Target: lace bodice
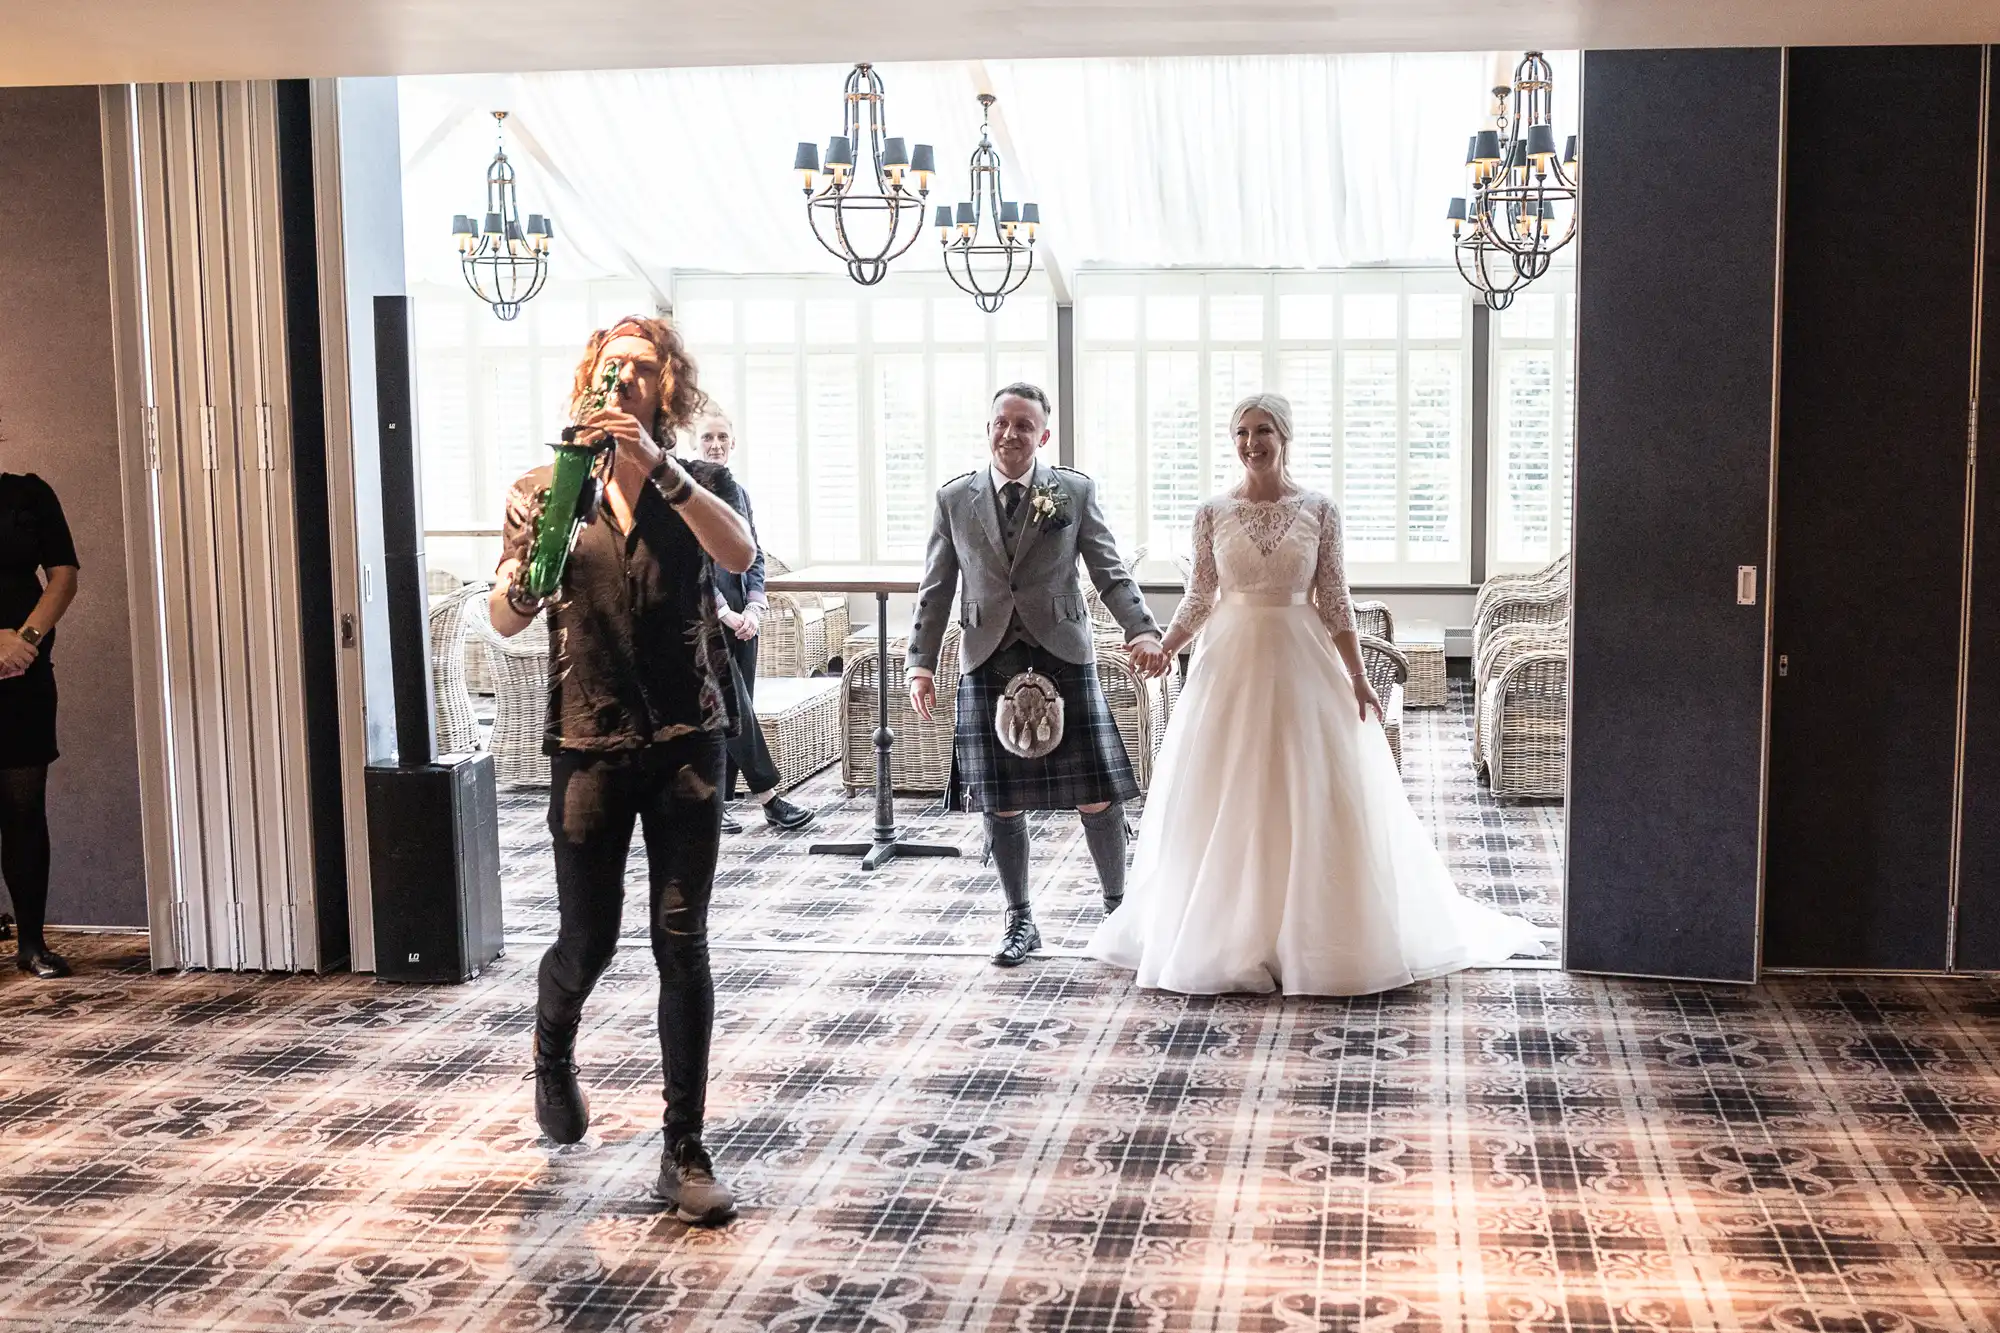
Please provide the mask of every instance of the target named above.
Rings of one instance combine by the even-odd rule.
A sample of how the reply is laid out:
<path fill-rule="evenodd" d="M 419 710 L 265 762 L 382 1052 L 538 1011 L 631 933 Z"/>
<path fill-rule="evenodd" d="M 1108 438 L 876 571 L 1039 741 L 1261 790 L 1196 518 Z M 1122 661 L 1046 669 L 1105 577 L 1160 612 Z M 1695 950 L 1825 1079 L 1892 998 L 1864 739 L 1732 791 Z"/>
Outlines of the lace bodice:
<path fill-rule="evenodd" d="M 1355 623 L 1345 580 L 1339 513 L 1329 498 L 1314 491 L 1301 491 L 1277 501 L 1254 502 L 1226 494 L 1203 502 L 1193 519 L 1194 560 L 1190 587 L 1174 618 L 1173 626 L 1190 634 L 1197 633 L 1213 611 L 1221 593 L 1290 594 L 1310 593 L 1319 619 L 1332 632 L 1352 631 Z"/>

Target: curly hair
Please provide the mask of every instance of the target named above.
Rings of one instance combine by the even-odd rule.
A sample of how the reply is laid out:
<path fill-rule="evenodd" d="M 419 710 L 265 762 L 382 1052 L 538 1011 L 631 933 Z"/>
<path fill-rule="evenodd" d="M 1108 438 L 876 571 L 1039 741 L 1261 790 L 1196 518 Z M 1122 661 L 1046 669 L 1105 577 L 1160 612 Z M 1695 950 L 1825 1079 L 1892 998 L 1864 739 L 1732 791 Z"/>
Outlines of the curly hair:
<path fill-rule="evenodd" d="M 673 433 L 687 427 L 710 402 L 698 385 L 698 366 L 669 319 L 631 315 L 591 334 L 574 375 L 570 404 L 570 415 L 574 418 L 580 406 L 595 395 L 598 364 L 605 345 L 615 337 L 629 335 L 640 337 L 651 343 L 665 362 L 672 381 L 672 392 L 663 398 L 651 430 L 656 441 L 669 448 Z"/>

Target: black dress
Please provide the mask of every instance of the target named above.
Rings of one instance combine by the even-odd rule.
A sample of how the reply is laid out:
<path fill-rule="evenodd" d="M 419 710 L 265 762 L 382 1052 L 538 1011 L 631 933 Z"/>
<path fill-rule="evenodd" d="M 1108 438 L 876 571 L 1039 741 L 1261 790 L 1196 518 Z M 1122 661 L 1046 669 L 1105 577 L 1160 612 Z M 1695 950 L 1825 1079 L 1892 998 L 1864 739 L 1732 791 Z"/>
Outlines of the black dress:
<path fill-rule="evenodd" d="M 53 489 L 36 475 L 0 473 L 0 627 L 18 629 L 32 613 L 43 593 L 42 570 L 79 564 L 64 513 Z M 36 663 L 22 675 L 0 680 L 0 768 L 47 765 L 58 757 L 56 734 L 57 693 L 52 659 L 56 636 L 52 631 L 42 642 Z"/>

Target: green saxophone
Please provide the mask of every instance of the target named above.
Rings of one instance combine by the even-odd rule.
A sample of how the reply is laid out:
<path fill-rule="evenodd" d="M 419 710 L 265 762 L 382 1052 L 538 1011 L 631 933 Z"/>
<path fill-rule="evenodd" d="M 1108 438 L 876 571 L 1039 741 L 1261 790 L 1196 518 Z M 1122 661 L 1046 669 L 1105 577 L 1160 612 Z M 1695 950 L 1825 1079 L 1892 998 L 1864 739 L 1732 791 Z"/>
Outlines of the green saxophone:
<path fill-rule="evenodd" d="M 615 450 L 614 438 L 595 430 L 589 443 L 578 442 L 581 427 L 573 425 L 563 429 L 560 443 L 551 446 L 556 455 L 551 484 L 538 498 L 529 555 L 513 576 L 520 603 L 543 606 L 553 602 L 560 590 L 567 562 L 581 528 L 593 519 L 603 491 L 600 472 Z M 621 368 L 617 360 L 606 361 L 594 399 L 578 413 L 580 420 L 605 407 L 617 383 Z"/>

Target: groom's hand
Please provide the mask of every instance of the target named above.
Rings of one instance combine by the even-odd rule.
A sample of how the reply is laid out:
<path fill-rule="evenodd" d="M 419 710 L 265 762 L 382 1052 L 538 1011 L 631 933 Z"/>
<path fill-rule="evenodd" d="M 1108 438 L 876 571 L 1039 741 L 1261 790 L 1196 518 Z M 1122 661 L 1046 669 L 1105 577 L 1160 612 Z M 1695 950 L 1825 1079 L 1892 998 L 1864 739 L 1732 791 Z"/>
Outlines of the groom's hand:
<path fill-rule="evenodd" d="M 912 705 L 920 719 L 926 722 L 932 721 L 936 703 L 936 690 L 934 678 L 928 674 L 913 674 L 909 682 L 909 693 Z"/>
<path fill-rule="evenodd" d="M 1151 679 L 1165 675 L 1171 666 L 1171 660 L 1158 640 L 1145 638 L 1126 645 L 1127 656 L 1135 670 L 1142 678 Z"/>

